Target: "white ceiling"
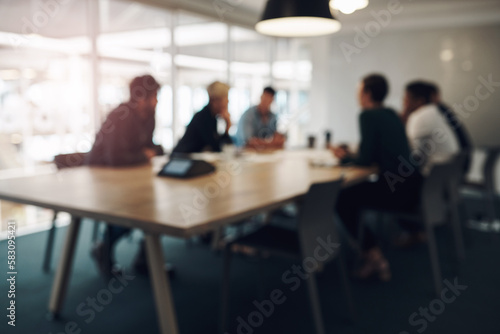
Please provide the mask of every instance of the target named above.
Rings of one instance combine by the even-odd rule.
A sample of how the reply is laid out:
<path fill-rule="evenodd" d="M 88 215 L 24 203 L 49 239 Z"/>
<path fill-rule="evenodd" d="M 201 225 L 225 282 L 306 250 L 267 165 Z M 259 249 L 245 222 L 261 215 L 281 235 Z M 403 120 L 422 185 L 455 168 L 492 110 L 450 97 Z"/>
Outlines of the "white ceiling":
<path fill-rule="evenodd" d="M 181 12 L 180 20 L 181 24 L 198 23 L 210 21 L 219 21 L 252 27 L 258 20 L 267 0 L 140 0 L 135 2 L 123 0 L 100 0 L 101 15 L 100 19 L 102 32 L 115 32 L 166 27 L 170 25 L 171 18 L 168 12 L 156 9 L 160 7 L 167 8 L 178 8 L 195 13 L 208 15 L 212 18 L 198 18 L 185 12 Z M 403 11 L 394 18 L 387 30 L 404 27 L 420 28 L 440 26 L 475 25 L 500 22 L 500 0 L 400 0 Z M 38 33 L 45 36 L 59 38 L 81 36 L 86 34 L 88 28 L 86 18 L 86 1 L 80 0 L 67 0 L 60 5 L 56 14 L 49 19 L 48 23 L 40 27 Z M 19 33 L 26 27 L 26 20 L 33 21 L 33 15 L 40 11 L 40 0 L 0 0 L 0 31 Z M 386 9 L 389 0 L 371 0 L 368 7 L 349 15 L 339 13 L 337 17 L 343 26 L 340 34 L 352 31 L 354 27 L 362 25 L 373 19 L 372 12 Z M 141 2 L 152 6 L 144 6 L 136 2 Z M 59 29 L 62 25 L 66 29 Z"/>
<path fill-rule="evenodd" d="M 393 19 L 398 22 L 388 29 L 404 26 L 419 28 L 438 26 L 476 25 L 483 24 L 496 23 L 500 22 L 500 0 L 400 0 L 399 2 L 404 10 Z M 347 32 L 355 26 L 365 23 L 373 19 L 372 12 L 386 9 L 390 0 L 370 0 L 368 7 L 349 15 L 338 13 L 336 17 L 343 24 L 343 28 L 341 32 Z M 258 19 L 264 8 L 267 0 L 228 0 L 229 3 L 236 3 L 240 5 L 234 9 L 248 12 Z M 202 0 L 211 2 L 213 0 Z"/>
<path fill-rule="evenodd" d="M 400 0 L 400 3 L 404 5 L 411 2 L 411 6 L 416 7 L 414 6 L 424 7 L 437 4 L 440 6 L 444 5 L 447 6 L 463 3 L 468 3 L 481 5 L 481 3 L 493 2 L 497 2 L 499 1 L 483 0 L 420 0 L 416 1 L 408 0 Z M 232 0 L 226 2 L 230 3 L 239 4 L 246 9 L 252 10 L 256 12 L 261 12 L 266 4 L 267 0 Z M 390 0 L 369 0 L 369 5 L 368 9 L 378 9 L 386 7 Z"/>

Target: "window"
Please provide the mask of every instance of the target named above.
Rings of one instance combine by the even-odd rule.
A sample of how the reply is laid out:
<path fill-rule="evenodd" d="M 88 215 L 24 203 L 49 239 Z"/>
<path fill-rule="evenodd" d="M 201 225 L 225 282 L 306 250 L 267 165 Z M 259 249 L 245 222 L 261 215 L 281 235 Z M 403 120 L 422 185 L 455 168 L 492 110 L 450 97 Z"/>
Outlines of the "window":
<path fill-rule="evenodd" d="M 42 6 L 37 2 L 20 1 L 14 4 L 2 5 L 2 20 L 0 28 L 0 143 L 0 169 L 10 169 L 18 167 L 31 167 L 42 161 L 50 161 L 55 154 L 79 151 L 85 151 L 89 149 L 84 140 L 90 136 L 92 131 L 92 116 L 90 100 L 90 70 L 89 57 L 90 45 L 87 33 L 85 2 L 68 2 L 51 6 Z"/>
<path fill-rule="evenodd" d="M 3 19 L 0 23 L 0 126 L 0 169 L 24 169 L 47 164 L 56 154 L 88 151 L 91 147 L 96 133 L 107 114 L 117 106 L 128 99 L 128 84 L 134 76 L 150 73 L 163 85 L 158 95 L 157 122 L 154 140 L 170 151 L 182 134 L 193 115 L 209 102 L 205 89 L 208 84 L 216 80 L 229 83 L 231 87 L 229 108 L 233 119 L 233 133 L 243 112 L 251 106 L 257 104 L 263 88 L 272 84 L 278 91 L 273 109 L 280 116 L 280 129 L 289 134 L 289 141 L 292 146 L 302 142 L 301 128 L 308 116 L 308 92 L 311 76 L 311 66 L 308 43 L 299 39 L 276 39 L 260 35 L 251 29 L 228 25 L 215 19 L 176 10 L 172 11 L 130 1 L 110 0 L 98 0 L 94 9 L 89 7 L 89 1 L 68 1 L 49 8 L 38 2 L 18 2 L 0 5 Z M 98 30 L 93 36 L 89 26 Z M 96 49 L 92 48 L 94 36 Z M 172 28 L 175 32 L 172 44 Z"/>

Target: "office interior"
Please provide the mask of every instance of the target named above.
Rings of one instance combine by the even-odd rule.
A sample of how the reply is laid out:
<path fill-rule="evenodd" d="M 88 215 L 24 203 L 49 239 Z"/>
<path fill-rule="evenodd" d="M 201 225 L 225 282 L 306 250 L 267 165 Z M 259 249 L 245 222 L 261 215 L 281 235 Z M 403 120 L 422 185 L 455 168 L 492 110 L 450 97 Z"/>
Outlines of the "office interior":
<path fill-rule="evenodd" d="M 456 265 L 454 261 L 454 240 L 447 226 L 437 227 L 436 236 L 441 262 L 443 290 L 454 293 L 436 295 L 426 242 L 401 251 L 390 243 L 399 226 L 386 218 L 378 231 L 393 273 L 389 282 L 355 280 L 350 274 L 357 257 L 356 247 L 341 230 L 341 245 L 356 316 L 352 316 L 339 268 L 329 263 L 316 274 L 321 310 L 311 308 L 306 280 L 298 279 L 298 288 L 292 291 L 282 277 L 297 261 L 267 255 L 259 256 L 242 248 L 233 254 L 227 326 L 221 326 L 224 250 L 214 243 L 205 243 L 203 234 L 182 238 L 164 234 L 160 239 L 166 260 L 174 266 L 174 274 L 168 274 L 177 324 L 173 328 L 163 324 L 150 277 L 130 274 L 119 293 L 108 294 L 110 281 L 102 278 L 90 254 L 95 235 L 103 233 L 105 222 L 83 217 L 66 299 L 60 316 L 52 318 L 48 305 L 72 214 L 52 208 L 0 199 L 0 257 L 3 274 L 8 277 L 9 224 L 15 222 L 17 236 L 16 327 L 3 316 L 1 333 L 363 333 L 499 333 L 500 301 L 498 256 L 500 249 L 500 166 L 495 159 L 487 177 L 484 168 L 491 152 L 499 152 L 500 98 L 500 0 L 370 0 L 367 6 L 351 13 L 334 10 L 335 19 L 342 23 L 339 31 L 328 35 L 307 37 L 278 37 L 261 34 L 254 29 L 268 2 L 264 0 L 0 0 L 0 181 L 60 174 L 53 160 L 56 155 L 90 152 L 98 131 L 111 110 L 129 98 L 129 83 L 134 77 L 150 73 L 160 84 L 153 141 L 167 153 L 154 165 L 154 169 L 165 163 L 193 117 L 210 100 L 205 87 L 216 80 L 230 85 L 228 110 L 233 124 L 228 133 L 235 137 L 239 119 L 248 108 L 258 103 L 264 87 L 271 86 L 276 90 L 272 110 L 278 117 L 278 131 L 287 134 L 284 148 L 276 153 L 265 153 L 262 161 L 278 161 L 284 152 L 320 152 L 323 159 L 327 131 L 332 145 L 346 144 L 354 148 L 361 142 L 357 91 L 360 80 L 369 73 L 381 73 L 388 79 L 390 89 L 385 104 L 401 113 L 406 84 L 417 79 L 433 82 L 440 87 L 442 99 L 457 112 L 473 143 L 472 162 L 460 189 L 459 218 L 466 256 Z M 231 236 L 255 230 L 268 223 L 292 224 L 299 209 L 294 203 L 255 214 L 216 231 Z M 137 228 L 117 245 L 116 259 L 129 268 L 144 234 Z M 8 315 L 10 281 L 2 280 L 1 310 Z M 43 268 L 49 232 L 55 230 L 50 269 Z M 271 304 L 266 304 L 277 290 L 287 292 Z M 98 296 L 104 299 L 94 308 L 85 303 Z M 317 329 L 316 313 L 321 312 L 324 330 Z M 366 221 L 374 226 L 379 216 L 367 214 Z M 480 190 L 466 186 L 471 183 L 484 185 Z M 451 295 L 454 301 L 442 301 Z M 488 212 L 490 199 L 494 208 Z"/>

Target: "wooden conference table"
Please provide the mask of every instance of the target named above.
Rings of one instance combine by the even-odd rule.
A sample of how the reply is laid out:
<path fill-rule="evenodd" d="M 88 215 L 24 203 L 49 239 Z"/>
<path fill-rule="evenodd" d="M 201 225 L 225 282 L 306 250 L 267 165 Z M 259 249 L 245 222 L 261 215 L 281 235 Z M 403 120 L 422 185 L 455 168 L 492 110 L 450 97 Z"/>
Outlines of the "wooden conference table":
<path fill-rule="evenodd" d="M 272 154 L 248 154 L 236 159 L 218 159 L 216 173 L 209 175 L 187 180 L 158 177 L 156 173 L 160 166 L 156 164 L 127 168 L 113 168 L 81 167 L 62 170 L 53 174 L 12 179 L 0 180 L 0 199 L 67 212 L 72 215 L 53 285 L 48 309 L 55 317 L 61 312 L 65 294 L 68 286 L 71 268 L 82 217 L 105 221 L 109 223 L 144 230 L 147 254 L 160 329 L 161 333 L 179 333 L 171 292 L 169 279 L 164 270 L 164 258 L 160 240 L 160 234 L 186 238 L 201 233 L 214 230 L 261 212 L 269 211 L 296 200 L 305 194 L 312 183 L 334 180 L 344 176 L 346 186 L 365 180 L 376 171 L 372 168 L 346 167 L 313 167 L 311 162 L 327 159 L 324 151 L 279 151 Z"/>

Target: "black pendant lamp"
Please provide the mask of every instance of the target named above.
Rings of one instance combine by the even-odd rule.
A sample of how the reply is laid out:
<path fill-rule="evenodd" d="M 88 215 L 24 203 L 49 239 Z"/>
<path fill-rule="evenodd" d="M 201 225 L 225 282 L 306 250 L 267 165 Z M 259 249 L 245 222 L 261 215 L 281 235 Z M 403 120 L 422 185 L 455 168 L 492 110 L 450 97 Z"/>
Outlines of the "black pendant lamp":
<path fill-rule="evenodd" d="M 268 0 L 261 20 L 256 24 L 255 29 L 259 32 L 266 35 L 281 37 L 304 37 L 317 36 L 329 34 L 336 32 L 341 28 L 341 24 L 332 15 L 329 6 L 329 0 Z"/>

